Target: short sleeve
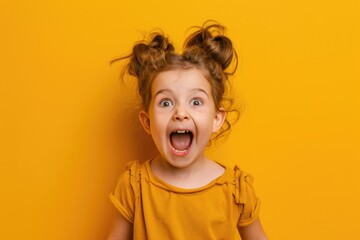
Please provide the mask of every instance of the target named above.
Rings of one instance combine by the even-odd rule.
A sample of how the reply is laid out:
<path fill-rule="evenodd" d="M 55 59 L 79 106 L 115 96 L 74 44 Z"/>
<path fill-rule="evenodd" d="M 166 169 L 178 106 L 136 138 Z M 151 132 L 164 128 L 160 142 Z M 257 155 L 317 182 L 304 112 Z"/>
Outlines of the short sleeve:
<path fill-rule="evenodd" d="M 117 185 L 113 193 L 109 195 L 111 201 L 122 216 L 130 222 L 133 223 L 134 220 L 135 204 L 138 188 L 137 189 L 138 181 L 136 176 L 138 168 L 138 162 L 134 162 L 128 170 L 121 174 L 117 183 Z"/>
<path fill-rule="evenodd" d="M 247 173 L 243 172 L 237 167 L 235 167 L 235 174 L 237 183 L 235 196 L 237 201 L 240 205 L 240 210 L 241 210 L 239 219 L 238 223 L 238 227 L 244 227 L 249 225 L 255 221 L 258 218 L 259 214 L 260 205 L 260 201 L 256 195 L 253 185 L 253 177 Z"/>

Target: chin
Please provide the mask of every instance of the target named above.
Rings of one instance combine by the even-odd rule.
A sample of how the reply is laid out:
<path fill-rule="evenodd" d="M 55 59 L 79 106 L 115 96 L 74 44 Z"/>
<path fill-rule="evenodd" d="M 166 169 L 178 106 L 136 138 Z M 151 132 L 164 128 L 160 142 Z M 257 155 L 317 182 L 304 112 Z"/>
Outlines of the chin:
<path fill-rule="evenodd" d="M 173 154 L 169 154 L 169 155 L 164 156 L 164 158 L 168 164 L 175 168 L 185 168 L 190 166 L 194 163 L 196 162 L 196 158 L 195 158 L 191 156 L 174 156 Z"/>

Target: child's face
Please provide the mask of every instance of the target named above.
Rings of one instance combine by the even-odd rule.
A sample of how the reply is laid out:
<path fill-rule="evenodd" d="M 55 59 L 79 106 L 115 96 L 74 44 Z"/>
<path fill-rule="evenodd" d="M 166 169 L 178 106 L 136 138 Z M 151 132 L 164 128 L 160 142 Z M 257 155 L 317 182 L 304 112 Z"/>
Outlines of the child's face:
<path fill-rule="evenodd" d="M 194 68 L 187 70 L 172 70 L 160 73 L 155 78 L 152 84 L 152 92 L 150 104 L 148 112 L 142 111 L 139 116 L 142 123 L 147 133 L 151 134 L 154 141 L 161 155 L 170 164 L 175 167 L 186 167 L 199 160 L 204 160 L 204 151 L 213 132 L 218 131 L 222 126 L 226 113 L 222 110 L 216 109 L 212 95 L 210 83 L 203 75 L 201 71 Z"/>

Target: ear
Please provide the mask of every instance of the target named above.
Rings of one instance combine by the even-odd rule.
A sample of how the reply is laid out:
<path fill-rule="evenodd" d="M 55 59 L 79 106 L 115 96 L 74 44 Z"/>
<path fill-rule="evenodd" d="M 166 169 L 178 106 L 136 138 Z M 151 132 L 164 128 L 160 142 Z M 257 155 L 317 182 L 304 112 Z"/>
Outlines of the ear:
<path fill-rule="evenodd" d="M 148 113 L 144 111 L 140 111 L 139 114 L 139 119 L 143 127 L 146 132 L 147 133 L 151 135 L 150 124 L 150 119 Z"/>
<path fill-rule="evenodd" d="M 222 126 L 226 118 L 226 113 L 224 109 L 222 108 L 220 108 L 217 112 L 214 119 L 213 126 L 213 131 L 214 133 L 218 131 Z"/>

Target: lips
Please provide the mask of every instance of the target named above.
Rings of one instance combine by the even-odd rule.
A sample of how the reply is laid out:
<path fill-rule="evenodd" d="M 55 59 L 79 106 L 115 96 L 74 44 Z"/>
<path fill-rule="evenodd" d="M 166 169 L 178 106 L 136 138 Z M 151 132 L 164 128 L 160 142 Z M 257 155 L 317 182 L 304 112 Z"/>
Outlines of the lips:
<path fill-rule="evenodd" d="M 177 155 L 185 155 L 189 151 L 193 138 L 193 134 L 190 130 L 186 130 L 182 129 L 180 130 L 175 130 L 170 133 L 170 141 L 172 148 L 173 152 Z"/>

